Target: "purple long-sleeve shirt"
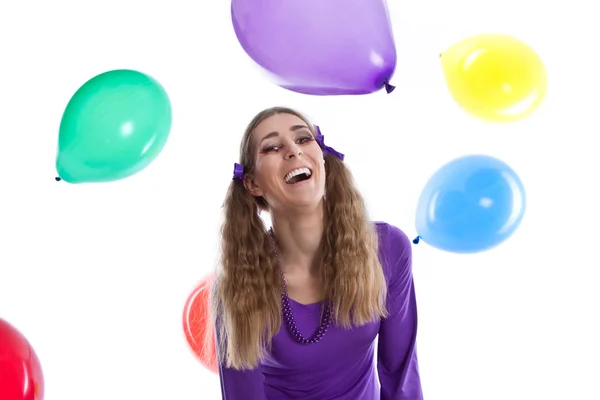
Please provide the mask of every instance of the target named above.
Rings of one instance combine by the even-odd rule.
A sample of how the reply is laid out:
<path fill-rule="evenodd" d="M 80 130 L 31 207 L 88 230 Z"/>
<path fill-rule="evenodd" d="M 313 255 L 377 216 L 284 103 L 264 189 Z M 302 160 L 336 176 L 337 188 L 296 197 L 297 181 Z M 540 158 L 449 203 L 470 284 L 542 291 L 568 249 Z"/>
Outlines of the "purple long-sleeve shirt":
<path fill-rule="evenodd" d="M 390 315 L 385 319 L 349 330 L 332 325 L 318 343 L 305 345 L 298 343 L 289 332 L 285 323 L 273 338 L 271 351 L 267 360 L 251 371 L 239 371 L 219 366 L 223 400 L 423 400 L 416 350 L 417 322 L 417 311 L 412 273 L 412 254 L 410 241 L 401 230 L 387 223 L 376 222 L 379 240 L 379 257 L 383 267 L 388 287 L 387 307 Z M 311 336 L 319 326 L 322 303 L 304 305 L 290 299 L 293 315 L 299 329 L 305 336 Z M 374 360 L 375 339 L 378 334 L 377 364 Z"/>

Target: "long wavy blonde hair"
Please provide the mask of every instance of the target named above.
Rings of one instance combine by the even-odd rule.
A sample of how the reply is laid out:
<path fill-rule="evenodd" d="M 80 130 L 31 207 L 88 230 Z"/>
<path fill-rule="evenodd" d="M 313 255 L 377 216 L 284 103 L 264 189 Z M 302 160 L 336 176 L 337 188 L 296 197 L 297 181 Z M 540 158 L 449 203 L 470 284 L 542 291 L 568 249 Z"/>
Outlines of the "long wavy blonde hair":
<path fill-rule="evenodd" d="M 210 310 L 213 327 L 217 329 L 218 362 L 227 367 L 239 370 L 256 368 L 269 352 L 271 339 L 279 331 L 282 321 L 280 272 L 266 228 L 258 213 L 269 209 L 264 198 L 250 195 L 240 180 L 232 180 L 224 204 L 224 222 L 222 226 L 221 259 L 211 296 Z M 322 255 L 320 271 L 325 293 L 331 305 L 332 323 L 345 328 L 363 325 L 387 316 L 385 306 L 387 293 L 384 275 L 378 256 L 378 242 L 374 225 L 368 220 L 364 200 L 355 186 L 350 172 L 343 162 L 330 153 L 325 158 L 326 184 L 326 196 L 324 200 L 324 230 L 320 251 Z M 240 163 L 245 166 L 245 173 L 252 174 L 255 163 L 255 145 L 252 139 L 254 130 L 265 119 L 280 113 L 295 115 L 303 120 L 315 135 L 314 126 L 297 111 L 282 106 L 262 110 L 247 126 L 240 147 Z M 214 336 L 204 341 L 209 345 L 214 345 Z M 208 329 L 209 335 L 214 334 L 214 330 Z"/>

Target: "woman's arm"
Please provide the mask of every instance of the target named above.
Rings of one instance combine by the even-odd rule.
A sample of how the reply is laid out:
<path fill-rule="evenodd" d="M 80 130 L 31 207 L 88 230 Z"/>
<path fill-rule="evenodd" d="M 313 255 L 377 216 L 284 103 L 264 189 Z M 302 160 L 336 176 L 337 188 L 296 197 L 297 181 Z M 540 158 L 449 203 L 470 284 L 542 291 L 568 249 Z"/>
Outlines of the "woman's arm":
<path fill-rule="evenodd" d="M 226 367 L 219 362 L 219 373 L 222 397 L 223 400 L 266 400 L 264 388 L 264 378 L 260 366 L 254 369 L 241 371 Z M 219 343 L 218 336 L 219 329 L 216 329 L 216 343 Z M 219 350 L 217 345 L 217 360 L 219 360 Z"/>
<path fill-rule="evenodd" d="M 388 224 L 387 241 L 384 245 L 382 257 L 387 265 L 383 265 L 388 281 L 388 298 L 387 303 L 389 318 L 382 319 L 379 332 L 378 347 L 378 373 L 381 386 L 381 400 L 423 400 L 416 349 L 417 323 L 417 311 L 412 272 L 412 250 L 410 240 L 401 230 Z"/>
<path fill-rule="evenodd" d="M 221 386 L 222 400 L 266 400 L 263 383 L 264 378 L 260 367 L 252 370 L 242 371 L 227 368 L 219 364 L 219 371 Z"/>

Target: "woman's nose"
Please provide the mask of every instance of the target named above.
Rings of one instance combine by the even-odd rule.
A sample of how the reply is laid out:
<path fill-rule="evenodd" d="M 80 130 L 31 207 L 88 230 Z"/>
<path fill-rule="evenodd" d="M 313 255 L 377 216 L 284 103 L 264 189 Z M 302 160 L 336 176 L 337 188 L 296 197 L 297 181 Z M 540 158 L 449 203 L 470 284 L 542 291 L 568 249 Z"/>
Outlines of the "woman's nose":
<path fill-rule="evenodd" d="M 297 145 L 294 144 L 288 148 L 288 150 L 286 153 L 286 158 L 288 159 L 292 158 L 296 158 L 302 155 L 302 153 Z"/>

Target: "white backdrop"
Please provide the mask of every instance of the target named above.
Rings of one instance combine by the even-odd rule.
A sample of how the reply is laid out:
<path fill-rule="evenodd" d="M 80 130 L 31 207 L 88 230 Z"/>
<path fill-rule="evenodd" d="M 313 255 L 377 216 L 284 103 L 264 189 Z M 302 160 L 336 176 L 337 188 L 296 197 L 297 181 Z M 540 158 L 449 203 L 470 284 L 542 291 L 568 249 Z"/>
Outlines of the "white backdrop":
<path fill-rule="evenodd" d="M 26 335 L 41 359 L 46 381 L 46 400 L 167 399 L 220 399 L 218 376 L 204 370 L 189 351 L 181 326 L 182 306 L 199 279 L 215 265 L 220 209 L 237 158 L 238 142 L 246 123 L 261 108 L 284 104 L 307 112 L 322 129 L 329 144 L 344 153 L 367 200 L 372 218 L 396 224 L 413 237 L 416 200 L 427 178 L 446 161 L 469 153 L 483 153 L 503 159 L 519 173 L 527 190 L 528 208 L 520 229 L 505 244 L 489 252 L 471 256 L 447 254 L 422 244 L 414 247 L 414 270 L 420 315 L 419 356 L 426 400 L 464 400 L 599 399 L 598 328 L 599 211 L 598 103 L 600 60 L 597 42 L 600 30 L 589 0 L 555 3 L 527 0 L 453 0 L 388 1 L 399 53 L 394 92 L 358 97 L 310 97 L 289 92 L 270 84 L 250 61 L 237 42 L 231 26 L 228 1 L 40 1 L 5 1 L 0 4 L 0 233 L 0 315 Z M 150 74 L 162 83 L 171 97 L 175 119 L 168 144 L 156 161 L 138 175 L 116 183 L 76 185 L 53 181 L 58 125 L 67 101 L 84 82 L 102 72 L 121 68 L 134 69 Z M 455 105 L 446 91 L 438 56 L 451 43 L 485 31 L 515 35 L 539 51 L 548 69 L 550 86 L 546 102 L 536 115 L 519 123 L 495 126 L 472 119 Z"/>

